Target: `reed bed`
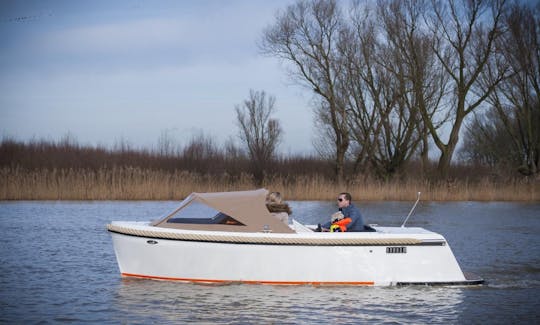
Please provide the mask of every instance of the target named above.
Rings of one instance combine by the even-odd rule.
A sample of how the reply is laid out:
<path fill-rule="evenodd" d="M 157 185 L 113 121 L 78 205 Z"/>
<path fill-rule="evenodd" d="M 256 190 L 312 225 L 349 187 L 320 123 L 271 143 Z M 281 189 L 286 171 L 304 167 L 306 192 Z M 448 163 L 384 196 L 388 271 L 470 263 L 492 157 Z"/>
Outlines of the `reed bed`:
<path fill-rule="evenodd" d="M 251 175 L 247 174 L 232 176 L 225 173 L 218 175 L 202 175 L 197 173 L 182 171 L 167 171 L 126 167 L 102 168 L 97 170 L 83 169 L 41 169 L 29 170 L 18 167 L 1 167 L 0 172 L 0 200 L 181 200 L 192 192 L 207 192 L 245 190 L 257 188 Z M 307 176 L 287 177 L 273 176 L 266 179 L 261 186 L 273 191 L 281 191 L 287 200 L 334 200 L 338 192 L 349 191 L 356 200 L 365 201 L 404 200 L 411 201 L 416 199 L 417 192 L 422 192 L 422 200 L 435 201 L 540 201 L 540 181 L 517 181 L 498 182 L 487 179 L 473 182 L 465 180 L 447 181 L 410 180 L 402 181 L 354 180 L 346 185 L 340 186 L 321 176 Z"/>
<path fill-rule="evenodd" d="M 362 182 L 356 182 L 343 186 L 339 186 L 331 182 L 315 178 L 300 179 L 287 185 L 282 182 L 276 181 L 268 183 L 265 187 L 272 190 L 280 191 L 293 200 L 334 200 L 338 193 L 346 191 L 351 193 L 355 200 L 368 201 L 415 201 L 420 191 L 422 200 L 431 201 L 540 201 L 540 182 L 513 181 L 502 183 L 486 180 L 478 182 L 472 182 L 464 180 L 457 180 L 449 182 L 421 180 L 391 181 L 385 182 L 374 180 L 369 180 Z"/>

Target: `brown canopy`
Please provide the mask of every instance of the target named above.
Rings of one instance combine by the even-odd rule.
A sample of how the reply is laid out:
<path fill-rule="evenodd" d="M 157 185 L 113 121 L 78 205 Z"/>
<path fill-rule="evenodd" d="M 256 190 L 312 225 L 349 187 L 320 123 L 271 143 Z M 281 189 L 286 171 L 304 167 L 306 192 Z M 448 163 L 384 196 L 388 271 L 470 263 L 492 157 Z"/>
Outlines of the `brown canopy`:
<path fill-rule="evenodd" d="M 265 188 L 251 191 L 222 192 L 208 193 L 192 193 L 182 202 L 181 206 L 166 217 L 153 223 L 154 226 L 160 227 L 196 230 L 227 231 L 234 232 L 262 232 L 265 228 L 274 233 L 295 233 L 292 229 L 270 214 L 265 204 L 268 192 Z M 173 223 L 168 221 L 183 209 L 194 202 L 197 202 L 208 206 L 231 217 L 243 225 L 215 224 L 185 223 Z"/>

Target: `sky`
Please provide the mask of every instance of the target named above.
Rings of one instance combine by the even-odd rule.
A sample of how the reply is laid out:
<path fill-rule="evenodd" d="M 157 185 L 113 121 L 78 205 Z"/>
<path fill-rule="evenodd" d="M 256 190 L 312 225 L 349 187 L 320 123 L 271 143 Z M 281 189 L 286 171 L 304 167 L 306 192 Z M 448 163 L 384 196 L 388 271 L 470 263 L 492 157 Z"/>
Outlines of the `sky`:
<path fill-rule="evenodd" d="M 263 90 L 276 98 L 276 117 L 280 122 L 285 135 L 278 151 L 296 154 L 312 152 L 313 116 L 309 92 L 294 83 L 288 76 L 285 63 L 275 58 L 262 55 L 257 46 L 264 28 L 274 23 L 277 9 L 285 9 L 292 0 L 143 1 L 139 0 L 98 1 L 23 1 L 1 0 L 0 6 L 0 136 L 25 141 L 36 139 L 58 140 L 68 134 L 80 144 L 112 146 L 122 140 L 135 147 L 156 148 L 160 136 L 166 132 L 180 146 L 199 134 L 213 137 L 219 145 L 231 138 L 238 140 L 235 107 L 248 98 L 250 89 Z"/>

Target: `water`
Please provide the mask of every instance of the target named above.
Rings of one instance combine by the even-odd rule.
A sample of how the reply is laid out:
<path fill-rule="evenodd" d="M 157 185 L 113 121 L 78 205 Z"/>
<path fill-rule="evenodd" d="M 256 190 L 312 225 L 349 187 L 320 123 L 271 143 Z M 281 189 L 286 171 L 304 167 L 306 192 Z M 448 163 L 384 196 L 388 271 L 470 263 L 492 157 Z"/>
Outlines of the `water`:
<path fill-rule="evenodd" d="M 483 276 L 489 283 L 482 287 L 332 287 L 243 285 L 207 285 L 120 278 L 110 237 L 104 226 L 112 220 L 146 220 L 156 218 L 177 206 L 178 202 L 0 202 L 0 323 L 46 323 L 69 322 L 112 323 L 181 323 L 188 322 L 211 323 L 343 323 L 373 322 L 378 323 L 537 323 L 540 315 L 540 203 L 437 203 L 421 202 L 407 226 L 419 226 L 441 233 L 446 237 L 463 269 Z M 400 226 L 413 203 L 381 202 L 359 204 L 367 223 Z M 294 217 L 305 223 L 324 222 L 335 209 L 334 202 L 291 202 Z"/>

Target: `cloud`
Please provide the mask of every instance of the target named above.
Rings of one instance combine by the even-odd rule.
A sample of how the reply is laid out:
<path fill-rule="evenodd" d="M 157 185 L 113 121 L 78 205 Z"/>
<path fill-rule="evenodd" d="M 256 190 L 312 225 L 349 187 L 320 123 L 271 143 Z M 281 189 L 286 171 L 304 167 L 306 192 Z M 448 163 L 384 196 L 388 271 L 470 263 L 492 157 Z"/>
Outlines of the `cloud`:
<path fill-rule="evenodd" d="M 109 60 L 116 65 L 135 63 L 144 66 L 150 62 L 153 65 L 174 63 L 184 65 L 205 61 L 221 61 L 230 62 L 239 61 L 257 55 L 256 42 L 263 24 L 254 14 L 236 8 L 237 12 L 230 9 L 219 11 L 210 11 L 189 16 L 179 15 L 172 17 L 129 17 L 125 20 L 105 23 L 101 22 L 52 31 L 45 35 L 36 46 L 58 59 L 70 61 L 71 59 L 93 61 L 98 59 L 102 62 Z"/>
<path fill-rule="evenodd" d="M 113 3 L 106 11 L 87 8 L 54 8 L 54 20 L 43 21 L 26 29 L 17 28 L 11 33 L 5 35 L 9 46 L 0 55 L 0 65 L 4 70 L 9 69 L 41 71 L 48 73 L 61 73 L 66 70 L 89 70 L 97 72 L 112 70 L 140 70 L 174 66 L 186 66 L 194 64 L 223 62 L 240 64 L 258 55 L 256 43 L 264 27 L 273 20 L 273 14 L 279 5 L 255 1 L 177 2 L 167 3 L 162 7 L 146 4 L 147 8 L 141 8 L 141 12 L 137 13 L 133 10 L 121 10 L 121 5 Z"/>
<path fill-rule="evenodd" d="M 116 23 L 102 24 L 90 26 L 86 26 L 52 32 L 43 41 L 42 46 L 47 47 L 54 51 L 65 53 L 82 54 L 92 55 L 99 54 L 113 54 L 118 53 L 122 54 L 134 51 L 146 51 L 158 48 L 160 49 L 167 48 L 176 43 L 181 43 L 185 37 L 188 28 L 181 21 L 168 19 L 146 19 Z"/>

